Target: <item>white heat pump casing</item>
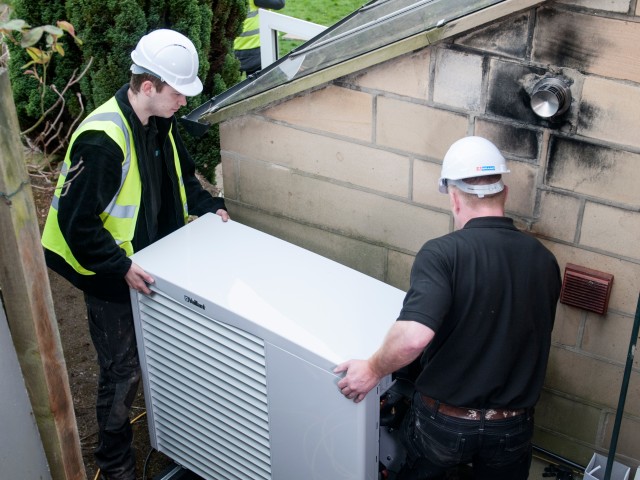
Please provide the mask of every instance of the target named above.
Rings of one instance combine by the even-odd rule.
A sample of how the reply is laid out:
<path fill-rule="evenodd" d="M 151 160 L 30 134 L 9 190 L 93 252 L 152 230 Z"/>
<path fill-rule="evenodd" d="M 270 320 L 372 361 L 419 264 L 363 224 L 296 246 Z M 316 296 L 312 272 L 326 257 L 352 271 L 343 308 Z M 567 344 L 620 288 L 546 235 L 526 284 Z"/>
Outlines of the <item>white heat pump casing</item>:
<path fill-rule="evenodd" d="M 155 279 L 150 297 L 131 291 L 131 295 L 152 447 L 205 479 L 293 479 L 373 480 L 378 478 L 380 396 L 392 383 L 388 376 L 358 405 L 342 396 L 336 385 L 340 377 L 332 373 L 336 365 L 351 358 L 367 358 L 378 348 L 401 308 L 404 292 L 326 258 L 234 221 L 223 222 L 217 215 L 208 214 L 135 254 L 131 259 Z"/>

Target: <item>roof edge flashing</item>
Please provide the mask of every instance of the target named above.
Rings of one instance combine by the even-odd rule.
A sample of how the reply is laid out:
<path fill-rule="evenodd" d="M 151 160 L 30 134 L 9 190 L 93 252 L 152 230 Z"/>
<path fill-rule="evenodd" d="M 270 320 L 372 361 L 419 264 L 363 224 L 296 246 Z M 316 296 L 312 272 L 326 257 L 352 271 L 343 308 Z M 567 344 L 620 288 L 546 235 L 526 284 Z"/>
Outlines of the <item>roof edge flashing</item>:
<path fill-rule="evenodd" d="M 320 85 L 418 49 L 427 47 L 455 36 L 483 26 L 491 22 L 545 3 L 549 0 L 503 0 L 503 1 L 486 7 L 466 15 L 448 20 L 440 20 L 434 27 L 363 54 L 282 84 L 225 106 L 216 108 L 214 98 L 208 102 L 209 108 L 197 119 L 192 115 L 195 111 L 188 115 L 188 119 L 211 125 L 264 107 L 270 103 L 292 96 L 305 90 Z"/>
<path fill-rule="evenodd" d="M 197 121 L 212 124 L 218 123 L 228 119 L 263 107 L 272 102 L 286 98 L 311 88 L 374 65 L 378 64 L 395 57 L 429 45 L 431 40 L 424 32 L 414 36 L 351 59 L 273 88 L 264 92 L 202 115 Z"/>

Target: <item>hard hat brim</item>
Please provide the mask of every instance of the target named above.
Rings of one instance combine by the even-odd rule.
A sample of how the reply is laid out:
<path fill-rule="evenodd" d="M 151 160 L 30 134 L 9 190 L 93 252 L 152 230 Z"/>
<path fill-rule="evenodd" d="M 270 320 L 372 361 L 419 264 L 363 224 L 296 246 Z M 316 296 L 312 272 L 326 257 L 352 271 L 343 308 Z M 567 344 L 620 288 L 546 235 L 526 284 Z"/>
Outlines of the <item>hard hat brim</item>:
<path fill-rule="evenodd" d="M 190 97 L 195 96 L 199 94 L 203 91 L 203 85 L 199 78 L 196 77 L 193 81 L 188 84 L 177 85 L 172 82 L 167 82 L 165 79 L 165 83 L 166 83 L 177 91 L 181 94 Z"/>
<path fill-rule="evenodd" d="M 179 93 L 186 96 L 195 96 L 201 93 L 203 89 L 203 85 L 199 78 L 197 77 L 191 82 L 187 84 L 177 84 L 177 83 L 168 81 L 152 71 L 146 68 L 134 63 L 130 69 L 134 74 L 139 74 L 146 73 L 154 76 L 160 79 Z"/>
<path fill-rule="evenodd" d="M 462 180 L 453 180 L 449 179 L 446 184 L 449 185 L 454 186 L 464 192 L 469 194 L 476 195 L 481 198 L 487 195 L 495 194 L 501 192 L 504 188 L 504 184 L 501 178 L 496 182 L 489 184 L 482 184 L 474 185 L 467 183 Z"/>

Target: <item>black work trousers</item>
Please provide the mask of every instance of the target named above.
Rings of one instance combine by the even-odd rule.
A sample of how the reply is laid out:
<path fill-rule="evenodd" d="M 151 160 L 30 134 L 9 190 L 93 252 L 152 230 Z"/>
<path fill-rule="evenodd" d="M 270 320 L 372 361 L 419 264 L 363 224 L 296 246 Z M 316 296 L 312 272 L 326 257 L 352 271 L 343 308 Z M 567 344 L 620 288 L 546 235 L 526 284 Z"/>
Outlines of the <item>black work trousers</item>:
<path fill-rule="evenodd" d="M 241 63 L 240 70 L 246 73 L 247 76 L 257 72 L 261 69 L 261 54 L 260 47 L 242 50 L 235 50 L 235 55 Z"/>
<path fill-rule="evenodd" d="M 135 480 L 135 455 L 132 445 L 133 435 L 129 415 L 140 381 L 140 367 L 138 357 L 132 310 L 130 302 L 121 302 L 106 301 L 84 294 L 88 314 L 90 335 L 97 353 L 100 371 L 96 407 L 98 430 L 98 443 L 95 453 L 96 463 L 105 477 L 110 480 Z"/>
<path fill-rule="evenodd" d="M 398 480 L 444 480 L 448 470 L 457 465 L 473 464 L 473 480 L 524 480 L 528 478 L 532 455 L 531 441 L 533 433 L 533 409 L 529 409 L 524 414 L 499 420 L 471 420 L 452 417 L 443 414 L 423 402 L 420 393 L 416 392 L 410 409 L 407 413 L 401 428 L 401 440 L 407 451 L 407 462 L 397 477 Z"/>

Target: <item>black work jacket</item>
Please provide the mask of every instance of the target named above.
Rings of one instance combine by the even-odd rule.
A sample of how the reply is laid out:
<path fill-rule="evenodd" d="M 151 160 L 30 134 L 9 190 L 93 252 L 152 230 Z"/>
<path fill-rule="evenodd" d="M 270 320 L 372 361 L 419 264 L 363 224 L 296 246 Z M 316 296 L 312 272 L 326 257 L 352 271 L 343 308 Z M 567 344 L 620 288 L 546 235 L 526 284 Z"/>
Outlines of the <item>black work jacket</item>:
<path fill-rule="evenodd" d="M 131 261 L 104 227 L 99 217 L 120 187 L 122 173 L 123 153 L 116 143 L 105 133 L 100 131 L 88 131 L 79 136 L 71 147 L 71 164 L 65 194 L 60 197 L 58 215 L 59 226 L 73 254 L 82 266 L 96 275 L 80 275 L 60 256 L 46 249 L 45 254 L 47 265 L 86 293 L 105 300 L 128 301 L 129 293 L 124 277 L 131 265 Z M 150 175 L 147 165 L 150 160 L 143 126 L 132 108 L 127 95 L 128 83 L 116 93 L 115 97 L 132 131 L 142 185 L 142 197 L 133 240 L 134 251 L 138 251 L 184 225 L 184 218 L 169 131 L 172 130 L 180 162 L 187 199 L 189 214 L 198 216 L 225 208 L 224 199 L 210 196 L 202 187 L 195 174 L 195 164 L 186 149 L 179 134 L 175 117 L 167 118 L 153 117 L 157 131 L 157 145 L 163 160 L 163 176 L 160 190 L 149 181 Z M 160 195 L 160 209 L 150 207 L 152 195 Z M 157 218 L 150 218 L 149 212 L 157 210 Z M 80 168 L 74 169 L 81 162 Z"/>

